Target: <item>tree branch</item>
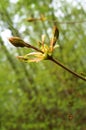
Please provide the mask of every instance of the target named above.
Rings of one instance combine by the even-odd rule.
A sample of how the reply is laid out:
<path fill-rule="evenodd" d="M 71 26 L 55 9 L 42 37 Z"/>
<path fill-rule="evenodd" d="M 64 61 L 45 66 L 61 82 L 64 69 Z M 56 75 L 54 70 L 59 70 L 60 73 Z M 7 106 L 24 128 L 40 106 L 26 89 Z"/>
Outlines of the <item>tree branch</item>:
<path fill-rule="evenodd" d="M 82 79 L 82 80 L 86 81 L 86 77 L 84 77 L 71 70 L 58 61 L 53 58 L 54 57 L 49 57 L 49 60 L 53 62 L 58 65 L 64 69 L 78 78 Z"/>

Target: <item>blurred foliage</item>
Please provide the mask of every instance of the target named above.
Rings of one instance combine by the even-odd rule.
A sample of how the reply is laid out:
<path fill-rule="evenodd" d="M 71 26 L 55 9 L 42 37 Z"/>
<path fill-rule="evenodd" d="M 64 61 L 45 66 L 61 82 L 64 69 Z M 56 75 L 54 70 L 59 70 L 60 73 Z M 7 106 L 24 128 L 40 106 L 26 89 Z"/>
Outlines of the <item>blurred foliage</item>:
<path fill-rule="evenodd" d="M 85 121 L 86 123 L 86 83 L 83 81 L 75 77 L 58 66 L 57 66 L 49 61 L 43 61 L 45 62 L 27 64 L 19 62 L 15 57 L 18 55 L 26 54 L 30 52 L 27 48 L 22 49 L 18 49 L 10 45 L 5 39 L 5 33 L 4 37 L 0 36 L 0 130 L 58 130 L 56 129 L 63 130 L 85 130 L 86 128 Z M 58 26 L 60 33 L 58 44 L 61 46 L 56 51 L 54 55 L 56 59 L 60 61 L 76 72 L 80 73 L 82 72 L 86 74 L 86 24 L 85 22 L 79 23 L 76 21 L 84 21 L 86 14 L 86 4 L 85 0 L 81 1 L 80 0 L 74 1 L 70 0 L 70 2 L 67 0 L 63 1 L 61 0 L 55 1 L 57 0 L 42 0 L 44 1 L 36 0 L 17 0 L 17 2 L 12 2 L 12 0 L 4 0 L 0 2 L 0 35 L 7 30 L 11 31 L 11 36 L 18 36 L 22 37 L 22 38 L 37 47 L 37 41 L 41 40 L 41 35 L 45 33 L 47 37 L 46 39 L 47 45 L 52 32 L 52 28 L 55 24 Z M 33 17 L 39 17 L 42 13 L 50 21 L 29 23 L 26 18 Z M 74 20 L 77 23 L 70 23 Z M 57 21 L 56 24 L 52 21 Z M 57 22 L 63 22 L 63 24 L 59 23 Z M 64 23 L 66 22 L 71 22 L 69 23 Z"/>

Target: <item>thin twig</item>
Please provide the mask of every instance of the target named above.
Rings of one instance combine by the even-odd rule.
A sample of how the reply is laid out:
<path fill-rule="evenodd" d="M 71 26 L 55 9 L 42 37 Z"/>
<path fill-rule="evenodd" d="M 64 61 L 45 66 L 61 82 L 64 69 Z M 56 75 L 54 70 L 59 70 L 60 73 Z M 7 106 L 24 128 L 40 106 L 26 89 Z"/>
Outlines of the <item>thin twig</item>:
<path fill-rule="evenodd" d="M 39 49 L 33 46 L 32 45 L 25 42 L 24 43 L 25 47 L 30 48 L 31 48 L 42 53 L 44 52 Z"/>
<path fill-rule="evenodd" d="M 63 21 L 63 22 L 55 20 L 45 20 L 42 22 L 47 22 L 46 21 L 53 23 L 52 22 L 54 23 L 61 24 L 77 24 L 86 23 L 86 20 L 78 21 Z M 41 22 L 42 21 L 36 21 L 37 22 Z M 32 21 L 32 22 L 36 22 L 35 21 Z"/>
<path fill-rule="evenodd" d="M 67 71 L 79 78 L 85 81 L 86 81 L 86 78 L 85 78 L 82 76 L 71 70 L 58 61 L 53 58 L 54 57 L 49 57 L 49 60 L 52 61 Z"/>
<path fill-rule="evenodd" d="M 68 22 L 70 21 L 61 22 L 56 20 L 52 21 L 53 20 L 46 20 L 49 22 L 54 22 L 60 24 L 74 24 L 79 23 L 77 24 L 84 23 L 86 22 L 86 20 L 80 21 L 72 21 Z"/>

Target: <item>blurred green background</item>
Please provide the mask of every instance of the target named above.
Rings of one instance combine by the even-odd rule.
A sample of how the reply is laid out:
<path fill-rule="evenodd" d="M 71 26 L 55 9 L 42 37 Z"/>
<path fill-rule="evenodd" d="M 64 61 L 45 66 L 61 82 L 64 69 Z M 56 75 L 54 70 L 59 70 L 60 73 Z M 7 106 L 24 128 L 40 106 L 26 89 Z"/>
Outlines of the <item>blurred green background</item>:
<path fill-rule="evenodd" d="M 14 47 L 9 43 L 7 39 L 12 36 L 18 36 L 35 46 L 38 46 L 36 42 L 41 40 L 41 35 L 46 33 L 46 40 L 49 44 L 49 40 L 52 35 L 52 29 L 54 25 L 53 21 L 57 21 L 56 25 L 58 26 L 60 33 L 58 43 L 60 47 L 55 50 L 54 57 L 62 63 L 76 72 L 86 74 L 86 22 L 84 22 L 86 19 L 86 1 L 76 0 L 42 0 L 2 0 L 0 3 L 0 130 L 86 130 L 86 82 L 79 79 L 69 73 L 60 67 L 49 61 L 45 61 L 37 63 L 33 63 L 27 64 L 28 63 L 23 63 L 16 59 L 16 55 L 23 55 L 28 53 L 31 51 L 27 48 L 18 48 L 18 49 Z M 48 18 L 45 22 L 35 22 L 31 23 L 27 22 L 27 18 L 32 17 L 38 18 L 41 14 Z M 74 21 L 77 23 L 70 23 Z M 84 21 L 80 23 L 77 21 Z"/>

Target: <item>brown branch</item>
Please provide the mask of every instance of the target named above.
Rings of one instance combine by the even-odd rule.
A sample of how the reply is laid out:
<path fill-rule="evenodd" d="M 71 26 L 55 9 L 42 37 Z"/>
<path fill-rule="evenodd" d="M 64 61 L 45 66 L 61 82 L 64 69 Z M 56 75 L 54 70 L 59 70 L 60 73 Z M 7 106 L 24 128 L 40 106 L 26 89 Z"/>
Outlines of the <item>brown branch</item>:
<path fill-rule="evenodd" d="M 63 22 L 55 20 L 47 20 L 43 21 L 43 22 L 47 21 L 52 23 L 52 22 L 56 24 L 56 23 L 59 24 L 75 24 L 86 23 L 86 20 L 78 21 L 63 21 Z M 38 22 L 42 22 L 40 21 L 35 21 Z"/>
<path fill-rule="evenodd" d="M 54 63 L 58 65 L 70 73 L 79 78 L 85 81 L 86 81 L 86 78 L 85 78 L 82 76 L 71 70 L 58 61 L 53 58 L 54 57 L 49 57 L 49 60 L 54 62 Z"/>
<path fill-rule="evenodd" d="M 60 24 L 74 24 L 79 23 L 77 24 L 84 23 L 86 22 L 86 20 L 78 21 L 72 21 L 68 22 L 70 21 L 61 22 L 56 20 L 52 21 L 53 20 L 48 20 L 46 21 L 53 22 Z"/>
<path fill-rule="evenodd" d="M 43 53 L 41 50 L 33 46 L 32 45 L 25 42 L 24 43 L 25 47 L 34 49 L 35 50 L 39 52 Z"/>

